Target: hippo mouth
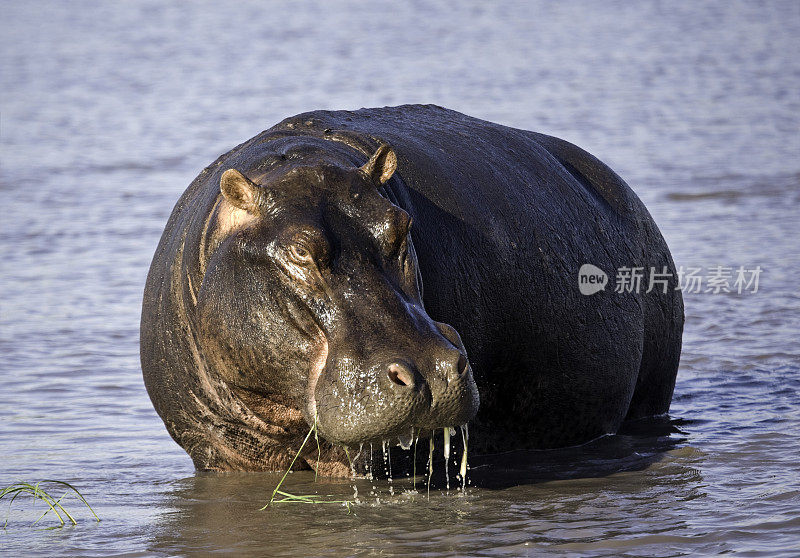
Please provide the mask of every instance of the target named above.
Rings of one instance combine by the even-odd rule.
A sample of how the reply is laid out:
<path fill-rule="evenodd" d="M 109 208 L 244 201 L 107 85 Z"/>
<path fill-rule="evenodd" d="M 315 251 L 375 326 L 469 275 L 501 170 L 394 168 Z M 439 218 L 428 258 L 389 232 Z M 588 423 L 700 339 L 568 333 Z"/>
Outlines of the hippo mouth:
<path fill-rule="evenodd" d="M 388 443 L 408 449 L 416 438 L 429 436 L 434 431 L 466 425 L 477 413 L 479 397 L 469 364 L 465 362 L 457 376 L 448 380 L 429 380 L 410 368 L 392 365 L 388 366 L 385 374 L 372 370 L 366 375 L 374 380 L 359 398 L 340 382 L 324 382 L 328 371 L 323 368 L 309 380 L 309 396 L 305 411 L 307 420 L 316 427 L 321 436 L 334 444 L 353 447 L 368 443 Z"/>

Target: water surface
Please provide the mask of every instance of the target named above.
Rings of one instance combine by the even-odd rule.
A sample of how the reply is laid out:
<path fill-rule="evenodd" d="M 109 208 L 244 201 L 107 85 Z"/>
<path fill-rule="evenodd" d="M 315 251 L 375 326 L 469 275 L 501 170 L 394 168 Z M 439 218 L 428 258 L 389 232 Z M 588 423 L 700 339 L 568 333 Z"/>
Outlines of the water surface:
<path fill-rule="evenodd" d="M 3 206 L 0 225 L 0 483 L 56 477 L 79 485 L 104 521 L 98 524 L 73 504 L 79 526 L 53 530 L 29 529 L 37 514 L 28 502 L 15 502 L 8 528 L 0 533 L 0 552 L 10 555 L 176 555 L 228 551 L 244 555 L 537 555 L 548 552 L 582 555 L 676 556 L 692 554 L 795 555 L 800 551 L 800 381 L 799 328 L 800 116 L 800 9 L 797 3 L 519 3 L 270 3 L 76 2 L 2 2 L 3 32 L 0 36 L 0 192 Z M 762 266 L 758 293 L 687 294 L 683 358 L 669 420 L 572 450 L 517 456 L 504 484 L 461 492 L 410 492 L 408 483 L 358 482 L 360 503 L 350 508 L 291 505 L 259 512 L 279 477 L 271 474 L 199 474 L 168 435 L 145 394 L 138 359 L 138 323 L 143 285 L 149 262 L 173 204 L 195 175 L 218 155 L 287 116 L 316 108 L 354 108 L 429 101 L 482 118 L 564 137 L 607 161 L 640 195 L 659 224 L 680 267 Z M 287 480 L 291 490 L 353 497 L 351 482 L 313 483 L 313 476 L 298 472 Z"/>

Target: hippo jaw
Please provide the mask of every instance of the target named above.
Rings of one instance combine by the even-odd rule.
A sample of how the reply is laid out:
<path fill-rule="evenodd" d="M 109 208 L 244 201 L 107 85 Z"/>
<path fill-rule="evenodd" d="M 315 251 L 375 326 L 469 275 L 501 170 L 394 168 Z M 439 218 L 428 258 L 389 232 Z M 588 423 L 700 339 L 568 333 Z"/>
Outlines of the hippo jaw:
<path fill-rule="evenodd" d="M 326 407 L 318 408 L 315 423 L 320 436 L 337 445 L 357 447 L 365 443 L 393 441 L 398 445 L 405 445 L 404 440 L 413 439 L 420 436 L 425 437 L 434 430 L 465 425 L 475 416 L 479 405 L 477 390 L 470 389 L 466 384 L 456 389 L 452 395 L 447 395 L 449 400 L 443 403 L 431 402 L 425 395 L 421 394 L 413 399 L 400 402 L 377 399 L 372 401 L 372 410 L 356 404 L 348 408 Z"/>
<path fill-rule="evenodd" d="M 459 351 L 452 366 L 447 362 L 424 374 L 408 360 L 394 359 L 389 364 L 379 363 L 363 370 L 347 357 L 329 363 L 309 385 L 310 396 L 304 413 L 308 422 L 315 426 L 321 436 L 334 444 L 357 447 L 364 443 L 398 439 L 402 441 L 439 429 L 464 425 L 474 418 L 479 406 L 479 396 L 467 358 Z"/>

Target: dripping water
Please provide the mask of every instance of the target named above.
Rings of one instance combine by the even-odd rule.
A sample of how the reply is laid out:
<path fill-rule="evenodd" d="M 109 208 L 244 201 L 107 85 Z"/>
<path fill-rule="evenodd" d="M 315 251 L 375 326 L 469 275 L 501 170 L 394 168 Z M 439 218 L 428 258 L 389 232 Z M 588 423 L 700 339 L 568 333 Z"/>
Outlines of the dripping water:
<path fill-rule="evenodd" d="M 417 444 L 417 439 L 414 435 L 414 430 L 412 426 L 413 453 L 412 464 L 412 490 L 416 490 L 416 466 Z"/>
<path fill-rule="evenodd" d="M 384 471 L 387 476 L 389 487 L 390 496 L 394 496 L 394 492 L 392 472 L 391 465 L 391 448 L 389 442 L 386 440 L 382 440 L 382 448 L 384 463 Z"/>
<path fill-rule="evenodd" d="M 358 504 L 360 501 L 358 495 L 358 487 L 356 481 L 357 473 L 355 467 L 355 463 L 361 455 L 363 451 L 363 443 L 360 443 L 358 452 L 350 463 L 351 473 L 353 480 L 353 491 L 354 489 L 353 498 L 354 502 Z M 369 470 L 369 466 L 365 466 L 365 472 Z"/>
<path fill-rule="evenodd" d="M 450 488 L 449 477 L 449 469 L 450 447 L 450 439 L 451 433 L 449 427 L 446 427 L 443 429 L 444 447 L 445 474 L 446 480 L 446 489 L 448 492 Z"/>
<path fill-rule="evenodd" d="M 467 461 L 468 449 L 468 425 L 466 424 L 460 426 L 461 435 L 463 444 L 463 450 L 459 474 L 461 478 L 462 488 L 462 492 L 466 492 L 466 476 L 468 465 Z"/>
<path fill-rule="evenodd" d="M 433 472 L 433 465 L 434 443 L 434 431 L 431 431 L 429 442 L 428 472 L 427 485 L 427 493 L 429 499 L 430 497 L 430 485 Z"/>
<path fill-rule="evenodd" d="M 377 496 L 377 488 L 375 484 L 374 468 L 373 445 L 370 441 L 370 464 L 368 472 L 368 478 L 372 483 L 372 488 L 370 494 L 372 496 Z"/>

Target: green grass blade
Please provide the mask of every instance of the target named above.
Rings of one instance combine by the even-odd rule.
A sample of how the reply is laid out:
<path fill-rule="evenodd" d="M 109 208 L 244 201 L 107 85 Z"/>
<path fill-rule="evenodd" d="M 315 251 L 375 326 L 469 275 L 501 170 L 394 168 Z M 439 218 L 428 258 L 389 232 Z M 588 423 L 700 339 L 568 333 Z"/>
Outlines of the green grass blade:
<path fill-rule="evenodd" d="M 4 524 L 3 529 L 6 529 L 10 513 L 11 506 L 16 498 L 21 494 L 28 493 L 24 488 L 18 488 L 14 490 L 13 489 L 14 495 L 9 502 L 9 506 Z M 0 499 L 7 494 L 11 493 L 12 491 L 5 488 L 1 496 L 0 494 Z"/>
<path fill-rule="evenodd" d="M 33 524 L 34 526 L 52 510 L 55 511 L 55 510 L 56 509 L 51 506 L 46 510 L 42 514 Z M 56 500 L 56 504 L 60 504 L 61 500 L 66 497 L 68 493 L 65 493 L 57 502 Z M 72 521 L 74 522 L 74 518 Z"/>
<path fill-rule="evenodd" d="M 36 488 L 37 496 L 48 504 L 56 514 L 61 519 L 60 515 L 56 508 L 60 509 L 68 518 L 72 523 L 73 525 L 77 525 L 77 521 L 63 508 L 58 501 L 57 501 L 44 490 L 38 487 L 40 483 L 36 483 Z M 62 526 L 64 523 L 62 518 L 62 520 Z"/>
<path fill-rule="evenodd" d="M 77 496 L 86 506 L 90 511 L 95 518 L 97 522 L 100 522 L 100 519 L 84 497 L 77 488 L 67 482 L 54 480 L 45 480 L 44 482 L 54 483 L 60 485 L 65 486 L 74 492 Z"/>
<path fill-rule="evenodd" d="M 270 501 L 262 507 L 259 511 L 266 509 L 274 500 L 276 494 L 282 485 L 292 468 L 297 459 L 301 453 L 304 447 L 308 441 L 311 435 L 316 429 L 313 425 L 309 431 L 287 470 L 274 490 L 271 497 Z"/>
<path fill-rule="evenodd" d="M 317 429 L 317 416 L 315 415 L 313 424 L 294 457 L 281 479 L 273 491 L 269 502 L 258 510 L 263 511 L 274 503 L 294 503 L 317 504 L 335 503 L 345 505 L 350 513 L 350 500 L 326 500 L 325 497 L 318 495 L 296 495 L 281 490 L 282 485 L 313 433 L 318 447 L 317 469 L 315 469 L 315 483 L 317 479 L 317 471 L 321 457 L 321 449 Z M 350 462 L 349 454 L 345 447 L 345 452 Z M 283 496 L 277 500 L 276 496 Z"/>
<path fill-rule="evenodd" d="M 39 483 L 36 483 L 32 488 L 31 492 L 35 501 L 37 499 L 44 501 L 55 514 L 59 521 L 62 527 L 65 523 L 63 519 L 46 494 L 43 494 L 39 487 Z"/>
<path fill-rule="evenodd" d="M 32 525 L 37 525 L 51 510 L 55 515 L 60 523 L 55 528 L 65 525 L 65 516 L 73 525 L 77 525 L 77 521 L 61 503 L 68 495 L 73 494 L 87 507 L 99 523 L 100 519 L 77 488 L 67 482 L 47 479 L 32 484 L 21 480 L 0 490 L 0 500 L 10 495 L 9 508 L 3 528 L 7 527 L 11 507 L 16 498 L 23 494 L 31 494 L 34 503 L 38 500 L 43 501 L 48 507 Z M 44 484 L 55 485 L 68 488 L 65 493 L 57 499 L 40 486 Z"/>

